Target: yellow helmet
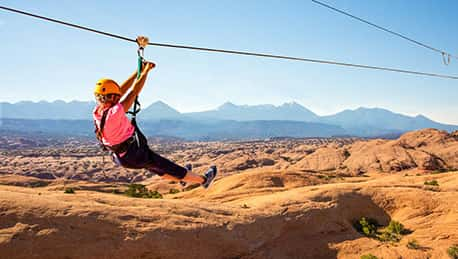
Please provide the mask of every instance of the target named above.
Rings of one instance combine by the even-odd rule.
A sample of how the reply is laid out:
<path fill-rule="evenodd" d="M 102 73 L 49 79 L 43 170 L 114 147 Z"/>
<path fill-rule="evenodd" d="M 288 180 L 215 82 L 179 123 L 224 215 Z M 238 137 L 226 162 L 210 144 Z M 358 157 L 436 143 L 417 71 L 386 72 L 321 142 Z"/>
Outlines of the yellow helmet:
<path fill-rule="evenodd" d="M 100 79 L 96 84 L 94 91 L 94 94 L 104 95 L 113 94 L 121 95 L 120 88 L 118 84 L 113 80 L 104 78 L 105 79 Z"/>

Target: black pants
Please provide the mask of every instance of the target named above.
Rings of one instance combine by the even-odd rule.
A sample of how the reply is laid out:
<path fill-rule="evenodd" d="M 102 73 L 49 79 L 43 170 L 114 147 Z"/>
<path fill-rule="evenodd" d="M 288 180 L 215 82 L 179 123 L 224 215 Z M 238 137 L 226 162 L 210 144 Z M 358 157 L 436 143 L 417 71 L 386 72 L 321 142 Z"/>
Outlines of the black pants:
<path fill-rule="evenodd" d="M 181 166 L 180 166 L 169 160 L 152 151 L 148 146 L 146 138 L 136 126 L 135 134 L 137 134 L 138 140 L 131 143 L 128 148 L 125 154 L 121 158 L 118 154 L 113 154 L 113 159 L 115 163 L 122 166 L 126 168 L 137 169 L 146 169 L 156 174 L 161 176 L 167 174 L 175 177 L 179 179 L 183 179 L 187 173 L 187 169 Z"/>

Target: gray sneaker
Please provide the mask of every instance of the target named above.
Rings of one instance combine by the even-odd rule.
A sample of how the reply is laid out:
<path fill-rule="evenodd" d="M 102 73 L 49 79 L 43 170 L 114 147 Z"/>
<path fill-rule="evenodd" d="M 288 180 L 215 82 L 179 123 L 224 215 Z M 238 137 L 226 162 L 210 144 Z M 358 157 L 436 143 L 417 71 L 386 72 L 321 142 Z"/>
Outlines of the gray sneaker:
<path fill-rule="evenodd" d="M 204 183 L 202 184 L 204 188 L 208 188 L 212 182 L 215 178 L 217 174 L 217 167 L 215 166 L 211 166 L 209 170 L 204 175 L 206 179 Z"/>

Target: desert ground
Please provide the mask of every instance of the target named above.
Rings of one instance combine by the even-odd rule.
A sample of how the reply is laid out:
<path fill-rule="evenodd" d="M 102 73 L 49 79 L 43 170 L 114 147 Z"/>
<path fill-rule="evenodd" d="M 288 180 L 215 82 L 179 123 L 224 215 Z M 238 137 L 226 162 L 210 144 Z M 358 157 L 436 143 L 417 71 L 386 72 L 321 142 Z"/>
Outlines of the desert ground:
<path fill-rule="evenodd" d="M 426 129 L 406 133 L 396 140 L 341 138 L 317 139 L 269 139 L 256 141 L 216 142 L 150 141 L 152 149 L 181 164 L 192 162 L 195 172 L 202 173 L 211 165 L 218 165 L 219 176 L 208 190 L 194 185 L 182 186 L 176 182 L 164 180 L 145 170 L 129 170 L 117 167 L 92 141 L 74 139 L 59 141 L 28 139 L 21 137 L 0 138 L 0 258 L 273 258 L 363 258 L 422 258 L 453 258 L 453 247 L 458 244 L 458 132 L 450 133 L 432 129 Z M 135 198 L 125 194 L 133 184 L 141 184 L 163 198 Z M 401 223 L 403 227 L 399 233 L 393 233 L 390 222 Z M 363 218 L 373 222 L 367 229 L 362 228 Z"/>

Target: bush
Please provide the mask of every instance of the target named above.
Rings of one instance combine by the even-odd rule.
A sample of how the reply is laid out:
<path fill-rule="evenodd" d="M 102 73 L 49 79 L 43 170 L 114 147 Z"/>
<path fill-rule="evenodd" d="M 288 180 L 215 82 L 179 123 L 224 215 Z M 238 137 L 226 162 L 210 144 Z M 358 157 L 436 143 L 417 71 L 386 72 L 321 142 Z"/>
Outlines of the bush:
<path fill-rule="evenodd" d="M 152 198 L 161 199 L 164 197 L 159 192 L 155 191 L 151 191 L 146 188 L 145 185 L 139 184 L 130 184 L 124 194 L 130 197 L 141 198 Z"/>
<path fill-rule="evenodd" d="M 181 192 L 177 189 L 172 188 L 172 189 L 169 190 L 170 195 L 171 194 L 175 194 Z"/>
<path fill-rule="evenodd" d="M 354 225 L 355 229 L 359 232 L 363 234 L 368 237 L 377 239 L 384 242 L 388 241 L 397 242 L 401 240 L 402 236 L 406 234 L 411 233 L 411 230 L 405 229 L 403 225 L 397 221 L 391 220 L 388 226 L 384 229 L 380 231 L 378 229 L 380 226 L 375 219 L 367 218 L 363 217 L 358 221 Z"/>
<path fill-rule="evenodd" d="M 420 246 L 417 241 L 418 240 L 413 239 L 411 240 L 409 240 L 406 246 L 408 247 L 406 248 L 413 249 L 419 249 L 420 247 Z"/>
<path fill-rule="evenodd" d="M 387 228 L 386 227 L 386 231 L 388 231 L 395 234 L 400 235 L 404 234 L 406 231 L 405 227 L 399 222 L 392 220 L 391 220 Z"/>
<path fill-rule="evenodd" d="M 64 193 L 69 194 L 75 194 L 75 192 L 73 188 L 66 188 L 64 191 Z"/>
<path fill-rule="evenodd" d="M 378 224 L 376 220 L 374 219 L 362 217 L 361 219 L 354 224 L 354 226 L 358 232 L 362 233 L 363 234 L 368 237 L 375 237 L 375 236 L 377 232 L 377 228 Z"/>
<path fill-rule="evenodd" d="M 402 224 L 396 221 L 392 220 L 391 220 L 389 224 L 382 232 L 379 236 L 379 240 L 384 241 L 388 241 L 397 242 L 401 240 L 403 234 L 406 234 L 406 230 Z"/>
<path fill-rule="evenodd" d="M 161 199 L 163 198 L 162 194 L 157 191 L 150 191 L 150 194 L 148 198 Z"/>
<path fill-rule="evenodd" d="M 458 245 L 454 245 L 450 247 L 447 250 L 447 252 L 450 257 L 450 258 L 454 259 L 458 259 Z"/>
<path fill-rule="evenodd" d="M 374 255 L 370 254 L 365 254 L 367 255 L 363 255 L 359 258 L 362 259 L 378 259 L 378 257 Z"/>
<path fill-rule="evenodd" d="M 439 182 L 438 184 L 437 180 L 433 180 L 429 181 L 425 181 L 424 184 L 424 185 L 439 186 Z"/>

